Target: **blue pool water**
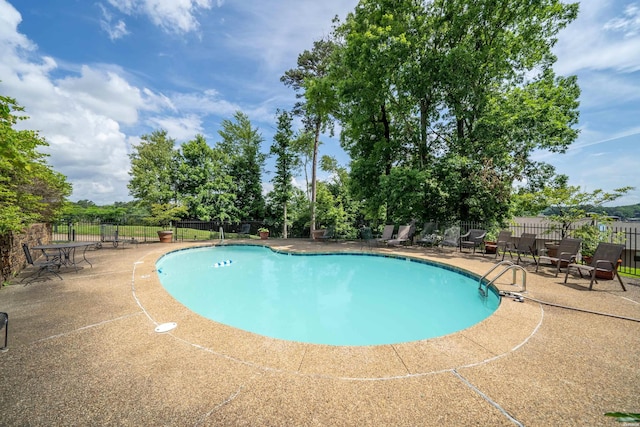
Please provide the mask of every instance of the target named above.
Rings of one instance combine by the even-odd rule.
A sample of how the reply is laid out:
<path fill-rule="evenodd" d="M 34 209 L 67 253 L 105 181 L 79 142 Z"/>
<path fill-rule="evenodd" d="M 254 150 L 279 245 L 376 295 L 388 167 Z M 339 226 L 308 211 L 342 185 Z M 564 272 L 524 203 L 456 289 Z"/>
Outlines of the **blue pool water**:
<path fill-rule="evenodd" d="M 156 266 L 162 284 L 171 295 L 191 310 L 210 319 L 238 328 L 274 338 L 310 343 L 336 345 L 379 345 L 420 340 L 444 335 L 470 327 L 493 313 L 499 305 L 499 297 L 492 291 L 486 299 L 478 293 L 478 280 L 457 272 L 433 265 L 380 256 L 339 254 L 325 255 L 287 255 L 259 246 L 224 246 L 191 249 L 172 252 L 159 259 Z"/>

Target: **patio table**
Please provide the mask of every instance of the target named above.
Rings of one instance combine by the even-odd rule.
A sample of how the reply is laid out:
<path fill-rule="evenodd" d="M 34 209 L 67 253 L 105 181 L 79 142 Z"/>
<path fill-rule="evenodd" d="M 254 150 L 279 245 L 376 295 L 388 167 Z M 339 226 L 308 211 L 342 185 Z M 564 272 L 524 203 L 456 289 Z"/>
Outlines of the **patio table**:
<path fill-rule="evenodd" d="M 60 243 L 39 245 L 33 246 L 33 250 L 59 250 L 61 265 L 74 268 L 77 273 L 78 270 L 78 263 L 85 261 L 87 263 L 92 267 L 92 263 L 86 258 L 86 252 L 88 248 L 97 244 L 97 242 L 67 242 L 65 243 Z M 82 255 L 82 260 L 76 261 L 75 257 L 76 249 L 78 248 L 84 248 Z"/>

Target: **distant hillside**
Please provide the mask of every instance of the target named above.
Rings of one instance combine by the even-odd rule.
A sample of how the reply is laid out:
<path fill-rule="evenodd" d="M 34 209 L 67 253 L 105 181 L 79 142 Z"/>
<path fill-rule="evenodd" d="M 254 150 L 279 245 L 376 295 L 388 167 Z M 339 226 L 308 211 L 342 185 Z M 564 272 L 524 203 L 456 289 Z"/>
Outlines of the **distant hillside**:
<path fill-rule="evenodd" d="M 625 206 L 613 207 L 601 207 L 593 210 L 596 212 L 601 212 L 611 216 L 615 216 L 619 217 L 624 220 L 634 218 L 640 218 L 640 203 L 638 204 Z"/>
<path fill-rule="evenodd" d="M 614 207 L 602 207 L 586 206 L 584 207 L 585 211 L 590 212 L 594 212 L 611 216 L 621 217 L 619 218 L 622 220 L 636 219 L 640 218 L 640 204 L 633 205 Z M 545 215 L 553 214 L 553 211 L 550 209 L 544 212 Z"/>

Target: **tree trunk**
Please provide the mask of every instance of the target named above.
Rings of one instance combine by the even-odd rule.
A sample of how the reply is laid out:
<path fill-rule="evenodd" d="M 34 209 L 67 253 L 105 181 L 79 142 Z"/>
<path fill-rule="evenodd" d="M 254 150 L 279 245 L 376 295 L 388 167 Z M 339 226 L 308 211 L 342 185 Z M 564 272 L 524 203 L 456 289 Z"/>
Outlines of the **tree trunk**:
<path fill-rule="evenodd" d="M 420 168 L 424 168 L 426 164 L 427 151 L 426 153 L 427 145 L 427 102 L 424 98 L 420 100 L 420 139 L 419 154 Z"/>
<path fill-rule="evenodd" d="M 286 239 L 287 239 L 287 203 L 285 203 L 284 206 L 284 212 L 283 219 L 284 217 L 283 228 L 283 238 Z"/>
<path fill-rule="evenodd" d="M 315 124 L 315 136 L 313 153 L 312 160 L 312 169 L 311 198 L 310 233 L 312 233 L 316 228 L 316 191 L 317 185 L 316 186 L 317 175 L 316 177 L 317 169 L 317 158 L 319 142 L 321 126 L 321 123 L 318 119 Z"/>

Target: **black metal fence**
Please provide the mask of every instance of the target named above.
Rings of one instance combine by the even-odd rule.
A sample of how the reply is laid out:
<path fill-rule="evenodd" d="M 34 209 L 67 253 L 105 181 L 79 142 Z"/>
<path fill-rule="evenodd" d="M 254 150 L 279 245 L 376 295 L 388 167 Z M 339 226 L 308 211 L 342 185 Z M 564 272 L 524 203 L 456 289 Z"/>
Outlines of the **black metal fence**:
<path fill-rule="evenodd" d="M 141 220 L 137 222 L 127 218 L 126 220 L 109 223 L 103 223 L 98 221 L 88 222 L 57 223 L 52 226 L 52 241 L 89 241 L 112 242 L 116 240 L 123 241 L 149 242 L 158 241 L 158 231 L 167 230 L 173 231 L 173 240 L 180 241 L 215 240 L 222 238 L 246 237 L 250 235 L 257 235 L 259 228 L 263 227 L 262 222 L 254 221 L 247 221 L 240 223 L 234 223 L 215 221 L 179 221 L 164 227 L 145 225 Z"/>
<path fill-rule="evenodd" d="M 625 244 L 620 271 L 629 274 L 640 275 L 640 222 L 637 227 L 634 223 L 615 223 L 612 225 L 606 225 L 613 244 L 613 236 L 624 236 L 619 239 Z M 504 229 L 511 230 L 514 242 L 523 233 L 532 233 L 536 234 L 536 249 L 539 251 L 544 250 L 547 243 L 558 242 L 562 239 L 561 231 L 552 227 L 547 221 L 541 221 L 531 222 L 522 221 L 512 223 Z M 484 224 L 464 222 L 460 224 L 462 232 L 475 228 L 485 229 Z M 568 229 L 569 234 L 583 224 L 576 224 Z"/>
<path fill-rule="evenodd" d="M 157 232 L 168 228 L 164 227 L 144 225 L 141 221 L 137 223 L 129 218 L 127 220 L 115 223 L 86 222 L 64 223 L 54 224 L 52 239 L 56 241 L 94 241 L 109 242 L 116 238 L 122 241 L 134 240 L 138 242 L 153 242 L 158 241 Z M 172 224 L 170 228 L 173 232 L 173 241 L 196 241 L 217 240 L 223 238 L 231 238 L 257 236 L 259 228 L 264 227 L 263 223 L 259 221 L 247 221 L 234 223 L 215 221 L 179 221 Z M 623 225 L 618 223 L 608 227 L 612 235 L 623 235 L 625 247 L 620 271 L 626 273 L 640 275 L 640 234 L 636 225 L 627 223 Z M 559 231 L 552 228 L 548 222 L 542 221 L 533 222 L 520 221 L 511 223 L 506 229 L 512 231 L 513 239 L 517 239 L 523 232 L 537 234 L 536 246 L 538 250 L 543 250 L 546 243 L 561 241 L 561 235 Z M 459 224 L 463 233 L 472 228 L 487 229 L 482 223 L 463 222 Z M 309 237 L 307 236 L 292 236 L 296 237 Z"/>

